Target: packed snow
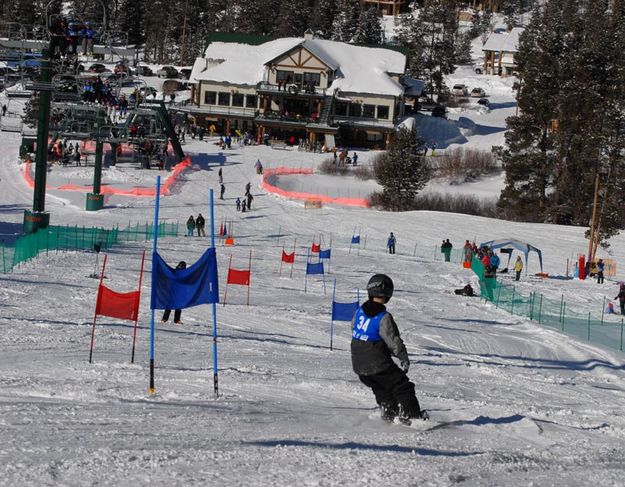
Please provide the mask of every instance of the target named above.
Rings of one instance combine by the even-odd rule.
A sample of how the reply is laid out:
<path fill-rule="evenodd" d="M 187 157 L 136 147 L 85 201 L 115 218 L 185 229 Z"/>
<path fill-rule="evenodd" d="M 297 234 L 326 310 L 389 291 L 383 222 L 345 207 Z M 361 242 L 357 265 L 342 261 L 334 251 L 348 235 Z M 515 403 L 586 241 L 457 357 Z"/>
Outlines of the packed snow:
<path fill-rule="evenodd" d="M 208 237 L 182 237 L 185 219 L 200 212 L 209 220 L 208 189 L 218 189 L 217 168 L 224 169 L 225 200 L 216 199 L 215 222 L 232 221 L 235 246 L 217 245 L 221 297 L 230 256 L 234 268 L 245 269 L 252 250 L 251 304 L 247 307 L 245 288 L 229 286 L 227 306 L 218 305 L 219 398 L 213 392 L 211 306 L 183 309 L 182 324 L 162 323 L 156 313 L 156 395 L 148 394 L 151 242 L 120 245 L 109 250 L 105 284 L 118 292 L 136 289 L 142 250 L 148 251 L 141 301 L 136 364 L 130 364 L 133 323 L 99 317 L 92 365 L 87 362 L 98 280 L 87 277 L 94 271 L 95 253 L 65 252 L 44 254 L 0 277 L 0 486 L 142 485 L 289 486 L 399 485 L 534 486 L 622 485 L 625 472 L 625 354 L 556 332 L 498 309 L 480 299 L 455 296 L 452 291 L 470 282 L 477 288 L 476 276 L 456 264 L 435 261 L 436 247 L 446 237 L 459 249 L 467 238 L 478 242 L 510 236 L 542 248 L 545 269 L 554 279 L 537 279 L 538 263 L 532 257 L 517 289 L 526 295 L 533 291 L 564 299 L 581 312 L 600 313 L 604 297 L 614 298 L 623 270 L 605 284 L 565 278 L 567 260 L 586 250 L 585 228 L 509 222 L 465 215 L 428 212 L 396 213 L 332 206 L 316 209 L 262 192 L 253 164 L 260 158 L 265 166 L 316 167 L 327 155 L 257 146 L 221 150 L 212 140 L 186 142 L 194 163 L 172 195 L 161 199 L 161 219 L 181 222 L 181 237 L 158 239 L 159 252 L 171 264 L 196 261 L 209 244 Z M 386 272 L 395 282 L 395 295 L 389 303 L 413 362 L 409 372 L 422 406 L 430 412 L 431 420 L 410 427 L 381 421 L 372 394 L 351 371 L 349 323 L 335 323 L 334 351 L 328 350 L 333 279 L 337 279 L 337 301 L 350 302 L 376 272 Z M 50 190 L 45 201 L 54 225 L 111 226 L 152 220 L 154 211 L 153 199 L 110 196 L 101 212 L 84 212 L 84 194 Z M 0 172 L 1 234 L 9 242 L 19 234 L 24 211 L 33 200 L 17 160 L 19 136 L 3 133 Z M 483 115 L 468 109 L 461 114 L 477 126 L 498 128 L 488 133 L 478 131 L 450 144 L 486 148 L 503 140 L 504 117 L 515 109 L 512 103 Z M 363 196 L 376 188 L 368 181 L 316 175 L 281 181 L 291 189 L 304 185 Z M 304 271 L 307 249 L 321 238 L 322 248 L 332 245 L 331 268 L 324 281 L 311 275 L 304 294 Z M 151 186 L 160 172 L 117 167 L 105 170 L 103 184 Z M 444 191 L 467 191 L 495 198 L 502 185 L 501 177 L 495 176 L 468 185 L 448 186 L 440 180 L 429 185 Z M 65 180 L 88 185 L 91 169 L 53 166 L 47 176 L 52 187 Z M 619 234 L 600 255 L 625 262 L 625 237 Z M 236 212 L 234 203 L 251 181 L 254 203 L 249 213 Z M 494 97 L 506 81 L 476 74 L 475 81 Z M 283 245 L 288 253 L 296 245 L 297 256 L 292 279 L 287 265 L 278 273 Z M 397 237 L 397 255 L 385 254 L 386 237 L 392 230 Z M 348 247 L 354 231 L 362 236 L 360 249 Z M 361 152 L 359 162 L 366 163 L 376 152 Z M 504 106 L 513 95 L 500 94 Z"/>

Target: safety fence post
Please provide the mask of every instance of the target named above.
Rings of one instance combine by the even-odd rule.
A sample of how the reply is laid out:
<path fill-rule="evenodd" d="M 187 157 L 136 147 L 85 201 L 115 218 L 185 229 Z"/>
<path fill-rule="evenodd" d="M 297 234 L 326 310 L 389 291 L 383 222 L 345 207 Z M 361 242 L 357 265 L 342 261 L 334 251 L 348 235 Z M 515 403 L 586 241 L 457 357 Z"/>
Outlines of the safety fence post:
<path fill-rule="evenodd" d="M 543 295 L 542 292 L 540 296 L 539 309 L 539 313 L 538 320 L 539 324 L 542 324 L 541 320 L 542 316 L 542 307 Z"/>
<path fill-rule="evenodd" d="M 588 328 L 587 336 L 587 340 L 590 341 L 590 320 L 591 322 L 590 315 L 590 310 L 588 313 L 588 323 L 587 330 Z"/>

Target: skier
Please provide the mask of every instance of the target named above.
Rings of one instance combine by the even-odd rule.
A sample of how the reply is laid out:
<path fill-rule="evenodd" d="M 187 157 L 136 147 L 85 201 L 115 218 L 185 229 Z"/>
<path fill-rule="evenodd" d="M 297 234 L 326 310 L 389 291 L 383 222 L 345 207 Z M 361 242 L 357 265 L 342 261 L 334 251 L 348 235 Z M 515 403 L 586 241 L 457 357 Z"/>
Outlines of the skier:
<path fill-rule="evenodd" d="M 514 267 L 515 273 L 515 281 L 519 281 L 523 267 L 523 263 L 521 257 L 522 256 L 517 256 Z"/>
<path fill-rule="evenodd" d="M 245 196 L 247 196 L 250 192 L 251 187 L 251 183 L 249 182 L 248 182 L 245 187 Z"/>
<path fill-rule="evenodd" d="M 8 105 L 4 104 L 2 106 L 2 116 L 5 116 L 7 111 L 7 106 Z"/>
<path fill-rule="evenodd" d="M 198 216 L 195 221 L 196 227 L 198 232 L 198 236 L 206 236 L 204 228 L 205 228 L 205 220 L 201 213 L 199 213 Z"/>
<path fill-rule="evenodd" d="M 241 204 L 241 212 L 244 213 L 246 212 L 246 200 L 244 199 Z"/>
<path fill-rule="evenodd" d="M 597 275 L 597 283 L 600 284 L 604 283 L 604 276 L 605 264 L 602 259 L 599 259 L 596 265 Z"/>
<path fill-rule="evenodd" d="M 241 199 L 237 197 L 236 202 L 236 210 L 239 211 L 241 210 Z"/>
<path fill-rule="evenodd" d="M 221 184 L 223 183 L 223 179 L 222 168 L 220 168 L 218 173 L 219 183 Z"/>
<path fill-rule="evenodd" d="M 226 189 L 224 184 L 221 184 L 220 193 L 220 199 L 222 200 L 224 199 L 223 196 L 225 192 Z"/>
<path fill-rule="evenodd" d="M 192 214 L 187 221 L 186 225 L 187 227 L 187 236 L 193 236 L 196 225 L 196 224 Z"/>
<path fill-rule="evenodd" d="M 619 299 L 619 300 L 621 315 L 625 315 L 625 283 L 621 283 L 620 286 L 618 295 L 613 299 Z"/>
<path fill-rule="evenodd" d="M 410 424 L 412 418 L 428 419 L 427 413 L 421 410 L 415 394 L 414 384 L 407 378 L 410 362 L 406 348 L 400 336 L 398 328 L 393 318 L 384 305 L 392 298 L 394 287 L 392 279 L 385 274 L 375 274 L 367 284 L 368 299 L 357 311 L 352 321 L 352 330 L 351 353 L 353 370 L 358 375 L 361 382 L 372 389 L 384 420 L 391 421 L 397 416 L 401 422 Z M 392 360 L 391 356 L 398 357 L 401 368 Z"/>
<path fill-rule="evenodd" d="M 441 251 L 444 255 L 445 262 L 450 262 L 450 257 L 452 250 L 453 246 L 449 240 L 450 239 L 445 239 L 441 245 Z"/>
<path fill-rule="evenodd" d="M 387 246 L 390 254 L 395 254 L 395 249 L 396 239 L 393 233 L 394 232 L 391 232 L 388 238 L 387 242 Z"/>
<path fill-rule="evenodd" d="M 174 324 L 183 324 L 181 320 L 181 309 L 176 309 L 174 313 Z M 162 318 L 162 322 L 164 323 L 168 321 L 171 313 L 171 309 L 165 309 Z M 176 267 L 176 271 L 178 270 L 182 270 L 186 269 L 186 262 L 181 260 Z"/>
<path fill-rule="evenodd" d="M 253 200 L 253 195 L 252 197 L 251 193 L 248 193 L 247 198 L 247 206 L 248 210 L 251 210 L 251 204 Z"/>
<path fill-rule="evenodd" d="M 356 152 L 355 151 L 352 157 L 352 165 L 355 166 L 357 165 L 358 156 Z"/>

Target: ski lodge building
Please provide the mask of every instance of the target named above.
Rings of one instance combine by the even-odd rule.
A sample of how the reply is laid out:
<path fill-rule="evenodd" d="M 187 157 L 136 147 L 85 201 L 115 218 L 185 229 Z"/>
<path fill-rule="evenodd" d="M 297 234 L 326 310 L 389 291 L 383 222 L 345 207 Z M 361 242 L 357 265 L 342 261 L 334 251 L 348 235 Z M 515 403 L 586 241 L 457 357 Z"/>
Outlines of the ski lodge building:
<path fill-rule="evenodd" d="M 513 74 L 516 70 L 516 63 L 514 57 L 518 50 L 519 35 L 524 31 L 524 28 L 516 27 L 510 31 L 502 32 L 491 32 L 482 48 L 484 54 L 483 71 L 486 74 L 498 74 L 505 77 Z"/>
<path fill-rule="evenodd" d="M 405 88 L 400 81 L 405 69 L 406 57 L 395 48 L 359 46 L 315 38 L 309 30 L 302 38 L 269 39 L 233 34 L 219 34 L 220 41 L 211 41 L 202 57 L 195 60 L 190 79 L 192 94 L 190 103 L 183 109 L 204 126 L 214 125 L 218 132 L 251 131 L 259 143 L 266 133 L 273 139 L 287 140 L 291 138 L 308 140 L 332 148 L 337 144 L 335 137 L 343 144 L 384 148 L 389 141 L 397 120 L 403 116 Z M 235 42 L 225 42 L 230 38 Z"/>

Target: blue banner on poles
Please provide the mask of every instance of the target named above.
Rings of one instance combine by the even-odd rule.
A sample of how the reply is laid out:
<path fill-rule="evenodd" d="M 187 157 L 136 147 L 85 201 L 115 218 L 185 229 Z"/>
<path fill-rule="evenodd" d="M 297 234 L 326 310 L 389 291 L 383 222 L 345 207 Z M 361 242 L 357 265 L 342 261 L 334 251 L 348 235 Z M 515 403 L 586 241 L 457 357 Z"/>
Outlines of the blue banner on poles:
<path fill-rule="evenodd" d="M 351 244 L 359 244 L 360 242 L 360 235 L 356 236 L 352 236 Z"/>
<path fill-rule="evenodd" d="M 340 303 L 332 301 L 332 321 L 347 321 L 351 322 L 356 312 L 359 308 L 359 302 L 347 303 Z"/>
<path fill-rule="evenodd" d="M 319 258 L 322 259 L 330 259 L 331 257 L 331 249 L 327 249 L 325 250 L 321 250 L 319 253 Z"/>
<path fill-rule="evenodd" d="M 218 278 L 215 248 L 209 248 L 196 263 L 185 269 L 175 269 L 171 267 L 154 251 L 153 256 L 153 267 L 151 305 L 151 309 L 182 309 L 202 304 L 219 302 Z"/>
<path fill-rule="evenodd" d="M 322 262 L 318 262 L 320 263 L 307 263 L 306 273 L 307 275 L 320 274 L 324 275 L 324 266 Z"/>

